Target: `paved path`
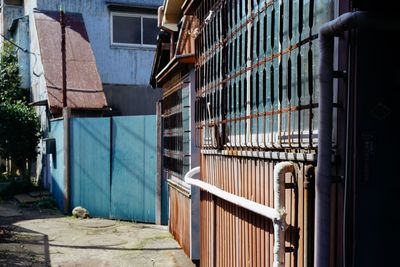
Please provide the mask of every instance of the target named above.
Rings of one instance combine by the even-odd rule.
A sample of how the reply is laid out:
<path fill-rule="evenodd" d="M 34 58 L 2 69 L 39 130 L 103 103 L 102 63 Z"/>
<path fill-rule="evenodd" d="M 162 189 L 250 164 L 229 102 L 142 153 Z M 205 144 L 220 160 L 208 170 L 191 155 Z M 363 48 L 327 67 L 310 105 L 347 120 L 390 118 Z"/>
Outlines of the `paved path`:
<path fill-rule="evenodd" d="M 56 211 L 49 210 L 41 211 L 31 208 L 25 208 L 19 209 L 15 203 L 2 203 L 0 207 L 0 266 L 127 266 L 176 266 L 189 267 L 194 266 L 177 243 L 168 232 L 166 227 L 144 224 L 98 219 L 92 219 L 84 220 L 63 216 Z"/>

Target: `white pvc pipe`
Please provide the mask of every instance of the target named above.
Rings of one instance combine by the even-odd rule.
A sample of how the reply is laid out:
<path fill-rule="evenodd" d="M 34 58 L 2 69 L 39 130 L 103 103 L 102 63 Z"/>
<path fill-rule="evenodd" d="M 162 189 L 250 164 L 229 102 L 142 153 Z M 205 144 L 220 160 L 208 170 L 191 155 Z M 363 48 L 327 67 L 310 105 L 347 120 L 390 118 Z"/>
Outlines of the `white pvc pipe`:
<path fill-rule="evenodd" d="M 217 187 L 197 179 L 193 179 L 192 177 L 200 172 L 200 167 L 196 167 L 192 169 L 185 175 L 184 180 L 188 184 L 196 186 L 218 197 L 236 205 L 268 218 L 272 220 L 274 224 L 274 258 L 273 267 L 284 267 L 285 245 L 285 239 L 284 241 L 286 227 L 285 216 L 286 218 L 286 213 L 284 205 L 285 199 L 285 173 L 294 173 L 295 169 L 294 164 L 290 162 L 281 162 L 274 166 L 274 204 L 275 208 L 273 208 L 266 206 L 236 195 L 232 194 L 220 189 Z"/>
<path fill-rule="evenodd" d="M 295 170 L 293 162 L 281 162 L 276 164 L 274 168 L 274 205 L 275 209 L 279 214 L 283 214 L 281 219 L 278 221 L 274 221 L 274 258 L 273 267 L 284 267 L 285 249 L 285 235 L 286 225 L 285 218 L 286 214 L 285 207 L 285 173 L 294 173 Z"/>
<path fill-rule="evenodd" d="M 195 167 L 188 172 L 185 176 L 184 179 L 186 183 L 196 186 L 218 197 L 236 205 L 244 208 L 268 218 L 272 220 L 279 220 L 283 216 L 274 209 L 270 207 L 266 206 L 236 195 L 232 194 L 220 189 L 217 187 L 207 183 L 200 180 L 191 178 L 194 175 L 200 172 L 200 167 Z"/>

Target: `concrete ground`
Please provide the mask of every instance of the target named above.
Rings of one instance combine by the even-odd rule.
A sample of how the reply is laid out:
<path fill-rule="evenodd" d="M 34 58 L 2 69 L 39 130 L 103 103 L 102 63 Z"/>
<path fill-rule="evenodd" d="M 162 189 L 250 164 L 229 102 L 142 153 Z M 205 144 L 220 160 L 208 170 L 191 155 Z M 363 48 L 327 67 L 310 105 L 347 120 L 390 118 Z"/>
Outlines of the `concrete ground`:
<path fill-rule="evenodd" d="M 14 201 L 0 204 L 0 266 L 135 266 L 178 266 L 187 267 L 194 266 L 165 227 L 153 225 L 100 219 L 81 219 L 65 216 L 54 210 L 40 210 L 32 207 L 20 208 Z"/>

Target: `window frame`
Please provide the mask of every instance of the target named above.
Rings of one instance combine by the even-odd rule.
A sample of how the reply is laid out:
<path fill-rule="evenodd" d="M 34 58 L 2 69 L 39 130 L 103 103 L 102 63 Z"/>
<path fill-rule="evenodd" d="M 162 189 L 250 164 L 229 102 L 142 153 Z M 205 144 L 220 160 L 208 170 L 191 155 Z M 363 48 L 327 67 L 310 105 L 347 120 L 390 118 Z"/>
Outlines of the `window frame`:
<path fill-rule="evenodd" d="M 129 12 L 117 12 L 111 11 L 110 16 L 110 42 L 112 47 L 118 47 L 139 48 L 156 48 L 156 44 L 153 45 L 149 44 L 143 44 L 143 18 L 150 18 L 158 20 L 157 19 L 157 15 L 145 14 L 141 13 Z M 124 43 L 114 42 L 113 38 L 114 32 L 113 33 L 114 16 L 129 17 L 141 18 L 140 19 L 141 42 L 140 44 L 134 43 Z"/>

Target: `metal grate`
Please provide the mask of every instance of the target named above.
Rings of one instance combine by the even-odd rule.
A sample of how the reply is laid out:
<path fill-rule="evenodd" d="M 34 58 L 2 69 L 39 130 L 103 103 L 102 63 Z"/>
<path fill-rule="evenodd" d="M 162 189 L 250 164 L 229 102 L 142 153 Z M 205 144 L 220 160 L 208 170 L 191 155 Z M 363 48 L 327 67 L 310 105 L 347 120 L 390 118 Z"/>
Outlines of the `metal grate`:
<path fill-rule="evenodd" d="M 267 149 L 313 149 L 317 144 L 317 130 L 318 86 L 316 69 L 318 60 L 318 42 L 316 42 L 318 26 L 330 18 L 331 0 L 310 1 L 296 0 L 267 1 L 261 0 L 226 0 L 224 1 L 203 1 L 195 13 L 201 23 L 199 33 L 196 39 L 196 144 L 200 147 L 207 148 L 244 149 L 248 148 Z"/>
<path fill-rule="evenodd" d="M 189 112 L 190 108 L 189 95 L 189 87 L 184 85 L 179 87 L 176 91 L 164 97 L 162 105 L 163 127 L 163 168 L 165 172 L 178 178 L 182 178 L 184 173 L 188 172 L 190 155 L 189 146 Z"/>

